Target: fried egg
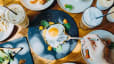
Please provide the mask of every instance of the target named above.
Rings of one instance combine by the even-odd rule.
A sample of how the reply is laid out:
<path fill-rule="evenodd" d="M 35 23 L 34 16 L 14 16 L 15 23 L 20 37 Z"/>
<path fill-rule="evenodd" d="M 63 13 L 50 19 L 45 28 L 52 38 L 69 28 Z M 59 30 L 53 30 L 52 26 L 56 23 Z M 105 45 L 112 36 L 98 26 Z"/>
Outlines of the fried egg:
<path fill-rule="evenodd" d="M 64 33 L 65 29 L 63 25 L 61 24 L 53 24 L 55 25 L 51 25 L 47 30 L 46 35 L 46 39 L 49 40 L 56 40 L 58 37 L 59 36 Z"/>
<path fill-rule="evenodd" d="M 48 44 L 53 47 L 56 48 L 61 44 L 67 39 L 67 35 L 65 33 L 65 29 L 63 25 L 61 24 L 53 24 L 55 25 L 51 25 L 48 29 L 43 31 L 43 36 L 45 36 L 45 39 Z M 59 38 L 59 42 L 58 40 Z M 45 33 L 45 34 L 44 35 L 44 33 Z M 60 40 L 61 39 L 63 40 Z"/>

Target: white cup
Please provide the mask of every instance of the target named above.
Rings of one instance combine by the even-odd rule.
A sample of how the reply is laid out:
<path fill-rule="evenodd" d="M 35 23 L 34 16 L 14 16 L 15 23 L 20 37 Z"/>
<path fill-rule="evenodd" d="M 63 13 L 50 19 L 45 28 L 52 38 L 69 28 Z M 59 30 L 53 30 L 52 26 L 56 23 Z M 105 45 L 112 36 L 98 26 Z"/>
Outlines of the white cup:
<path fill-rule="evenodd" d="M 105 10 L 109 8 L 113 5 L 114 1 L 114 0 L 97 0 L 96 7 L 101 10 Z"/>
<path fill-rule="evenodd" d="M 113 13 L 109 15 L 107 15 L 107 20 L 110 22 L 114 22 L 114 13 Z M 109 11 L 108 13 L 112 12 L 113 10 L 114 12 L 114 7 L 112 7 Z"/>
<path fill-rule="evenodd" d="M 98 17 L 103 15 L 103 13 L 98 9 L 94 7 L 91 7 L 87 9 L 83 14 L 82 19 L 80 23 L 80 27 L 83 29 L 89 29 L 94 28 L 98 26 L 102 23 L 103 17 L 98 19 L 95 19 Z"/>
<path fill-rule="evenodd" d="M 22 26 L 23 27 L 27 27 L 29 24 L 29 20 L 22 6 L 18 4 L 13 4 L 7 7 L 9 7 L 9 8 L 13 10 L 13 11 L 17 13 L 17 15 L 16 15 L 10 11 L 8 9 L 5 14 L 6 20 L 10 23 Z"/>

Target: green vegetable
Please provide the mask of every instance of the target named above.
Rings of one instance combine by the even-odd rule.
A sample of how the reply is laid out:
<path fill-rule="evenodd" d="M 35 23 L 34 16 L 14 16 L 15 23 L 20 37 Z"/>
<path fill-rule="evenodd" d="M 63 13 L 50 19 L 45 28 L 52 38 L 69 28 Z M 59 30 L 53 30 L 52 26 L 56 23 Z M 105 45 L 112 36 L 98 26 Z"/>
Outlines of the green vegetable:
<path fill-rule="evenodd" d="M 0 62 L 1 64 L 4 60 L 1 56 L 0 58 Z"/>
<path fill-rule="evenodd" d="M 10 51 L 9 50 L 6 52 L 2 50 L 0 50 L 0 64 L 5 63 L 5 64 L 8 63 L 13 60 L 13 56 L 11 55 L 14 54 Z"/>
<path fill-rule="evenodd" d="M 56 51 L 56 48 L 53 48 L 54 51 Z"/>
<path fill-rule="evenodd" d="M 111 43 L 109 47 L 111 49 L 113 49 L 114 47 L 114 43 Z"/>
<path fill-rule="evenodd" d="M 69 4 L 65 4 L 65 8 L 69 8 L 67 9 L 72 10 L 73 8 L 73 6 Z"/>
<path fill-rule="evenodd" d="M 41 20 L 41 25 L 45 27 L 46 29 L 49 25 L 49 24 L 46 20 Z"/>
<path fill-rule="evenodd" d="M 56 52 L 58 52 L 58 53 L 62 51 L 62 45 L 60 45 L 56 48 Z"/>
<path fill-rule="evenodd" d="M 46 0 L 49 1 L 51 0 Z"/>
<path fill-rule="evenodd" d="M 69 31 L 71 27 L 70 23 L 66 23 L 68 24 L 64 24 L 65 27 L 67 31 Z"/>

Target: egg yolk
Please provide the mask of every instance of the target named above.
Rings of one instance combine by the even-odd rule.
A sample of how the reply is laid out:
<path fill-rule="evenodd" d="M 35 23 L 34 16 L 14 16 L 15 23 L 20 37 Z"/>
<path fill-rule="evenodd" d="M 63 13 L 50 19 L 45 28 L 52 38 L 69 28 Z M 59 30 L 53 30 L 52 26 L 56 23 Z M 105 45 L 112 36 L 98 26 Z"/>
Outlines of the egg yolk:
<path fill-rule="evenodd" d="M 57 36 L 59 31 L 58 30 L 58 29 L 54 27 L 50 29 L 49 30 L 48 32 L 51 37 L 56 37 Z"/>

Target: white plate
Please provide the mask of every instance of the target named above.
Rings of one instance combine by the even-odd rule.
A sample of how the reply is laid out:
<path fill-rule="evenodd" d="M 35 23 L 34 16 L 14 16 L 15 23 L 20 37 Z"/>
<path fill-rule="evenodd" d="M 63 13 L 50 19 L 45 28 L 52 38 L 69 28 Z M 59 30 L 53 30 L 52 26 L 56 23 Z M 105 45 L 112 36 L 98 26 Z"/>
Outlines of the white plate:
<path fill-rule="evenodd" d="M 2 41 L 8 38 L 12 33 L 14 28 L 14 24 L 9 24 L 8 22 L 6 29 L 7 27 L 7 30 L 3 32 L 0 32 L 0 41 Z"/>
<path fill-rule="evenodd" d="M 11 24 L 6 22 L 7 27 L 5 26 L 7 29 L 4 31 L 0 32 L 0 41 L 2 41 L 8 38 L 11 34 L 14 28 L 14 24 Z M 3 15 L 5 14 L 3 13 L 5 13 L 7 9 L 1 6 L 0 7 L 0 16 Z M 1 19 L 0 22 L 1 24 Z"/>
<path fill-rule="evenodd" d="M 57 1 L 61 8 L 62 8 L 68 12 L 75 13 L 80 13 L 84 11 L 89 7 L 92 5 L 93 0 L 84 0 L 86 1 L 82 0 L 57 0 Z M 71 10 L 65 8 L 64 6 L 65 4 L 69 4 L 73 6 L 74 8 Z"/>
<path fill-rule="evenodd" d="M 44 10 L 45 9 L 49 7 L 50 5 L 51 7 L 51 5 L 54 1 L 55 0 L 50 0 L 43 5 L 39 4 L 38 2 L 35 4 L 30 4 L 30 2 L 29 4 L 30 0 L 21 0 L 21 3 L 27 8 L 31 10 L 38 11 Z"/>
<path fill-rule="evenodd" d="M 105 30 L 95 30 L 95 31 L 88 33 L 91 34 L 96 34 L 101 38 L 105 40 L 112 40 L 110 41 L 114 43 L 114 35 L 112 33 Z M 90 59 L 86 59 L 84 55 L 86 54 L 84 52 L 85 48 L 84 50 L 82 45 L 82 54 L 84 59 L 86 60 L 88 64 L 93 64 L 91 60 Z M 114 49 L 110 50 L 113 52 L 110 54 L 114 54 Z M 114 55 L 112 57 L 114 60 Z"/>

